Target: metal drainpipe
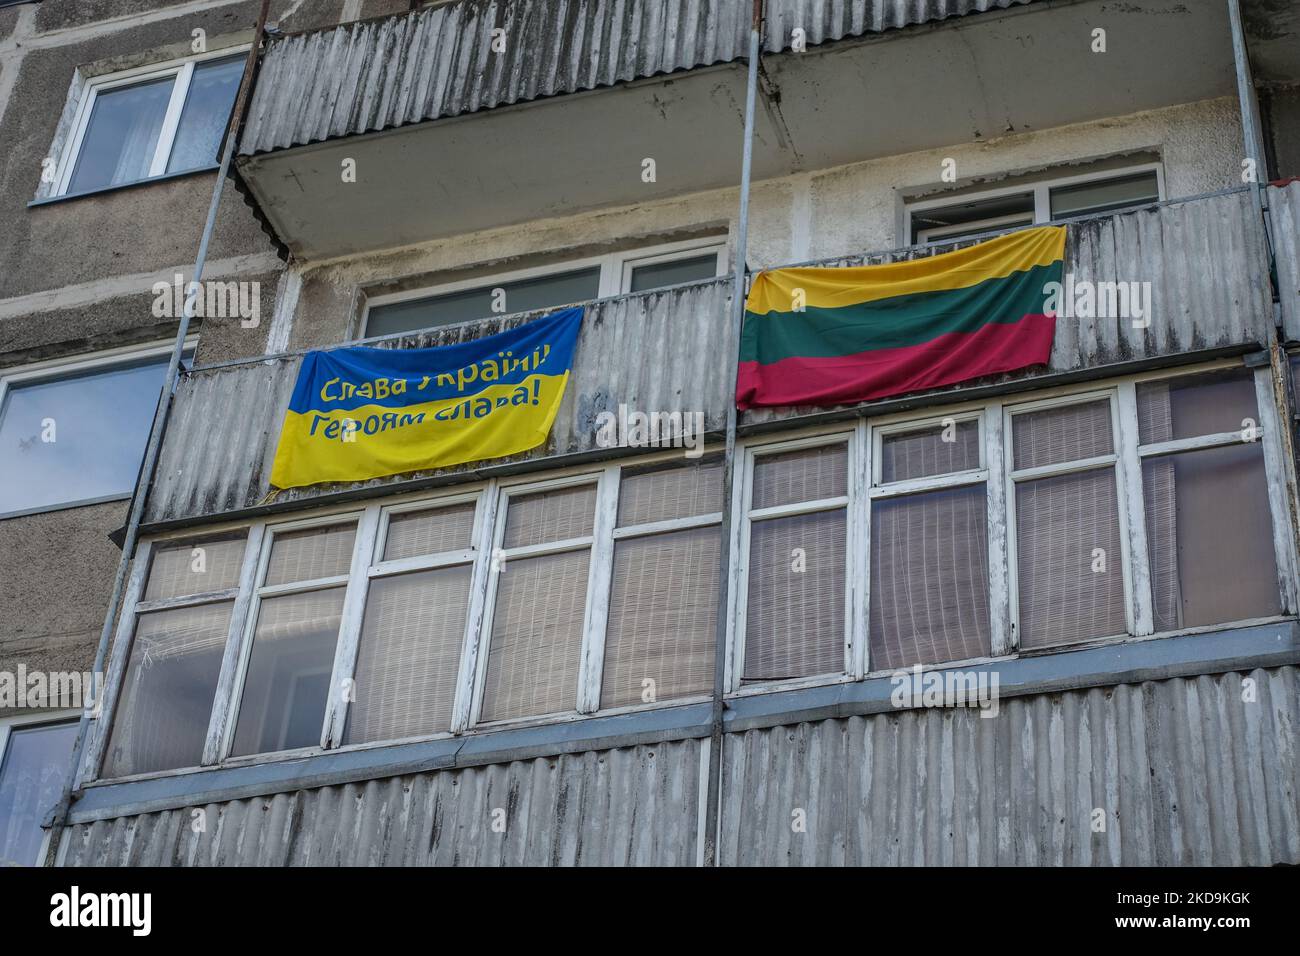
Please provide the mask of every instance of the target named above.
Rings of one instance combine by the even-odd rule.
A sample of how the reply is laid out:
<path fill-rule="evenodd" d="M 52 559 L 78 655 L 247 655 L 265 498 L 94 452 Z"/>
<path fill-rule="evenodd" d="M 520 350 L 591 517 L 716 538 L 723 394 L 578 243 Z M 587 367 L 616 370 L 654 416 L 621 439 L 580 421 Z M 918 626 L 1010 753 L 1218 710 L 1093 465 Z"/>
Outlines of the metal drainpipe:
<path fill-rule="evenodd" d="M 1272 284 L 1276 272 L 1272 222 L 1262 183 L 1267 179 L 1266 157 L 1257 110 L 1257 104 L 1239 0 L 1227 0 L 1243 136 L 1247 158 L 1252 161 L 1255 175 L 1251 184 L 1251 191 L 1264 232 L 1275 315 L 1270 317 L 1267 346 L 1277 416 L 1286 469 L 1286 487 L 1293 554 L 1300 553 L 1300 493 L 1297 489 L 1295 445 L 1292 429 L 1294 410 L 1287 356 L 1282 344 L 1281 319 L 1278 291 Z M 1292 565 L 1290 572 L 1293 584 L 1292 600 L 1300 600 L 1300 570 Z M 1300 607 L 1291 607 L 1290 611 L 1298 611 Z"/>
<path fill-rule="evenodd" d="M 178 379 L 180 363 L 198 295 L 221 198 L 256 70 L 258 54 L 270 8 L 270 0 L 263 0 L 237 95 L 225 133 L 221 159 L 188 293 L 184 304 L 166 374 L 131 503 L 121 555 L 94 660 L 92 674 L 102 674 L 130 566 L 138 540 L 140 523 L 169 419 L 172 395 Z M 83 761 L 91 710 L 83 708 L 74 745 L 71 768 L 57 803 L 46 820 L 50 831 L 45 866 L 56 864 L 60 843 L 71 811 L 72 793 Z M 94 709 L 98 710 L 101 702 L 94 700 Z"/>
<path fill-rule="evenodd" d="M 730 582 L 734 469 L 738 412 L 735 405 L 740 339 L 744 313 L 747 241 L 755 111 L 764 0 L 754 0 L 750 36 L 742 164 L 731 321 L 731 333 L 734 346 L 728 370 L 726 399 L 727 403 L 718 599 L 715 638 L 714 676 L 705 815 L 703 864 L 707 866 L 717 866 L 717 837 L 720 826 L 720 793 L 723 738 L 726 652 Z"/>

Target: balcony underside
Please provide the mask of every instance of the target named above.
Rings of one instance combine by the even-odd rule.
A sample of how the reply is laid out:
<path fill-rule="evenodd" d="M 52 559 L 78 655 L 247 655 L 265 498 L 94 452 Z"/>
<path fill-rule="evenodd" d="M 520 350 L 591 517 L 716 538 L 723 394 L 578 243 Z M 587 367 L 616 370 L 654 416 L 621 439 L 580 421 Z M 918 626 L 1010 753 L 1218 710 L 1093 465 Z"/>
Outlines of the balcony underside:
<path fill-rule="evenodd" d="M 738 180 L 745 91 L 745 65 L 733 63 L 638 82 L 241 157 L 240 171 L 280 237 L 299 258 L 321 260 L 596 209 L 735 185 Z M 1233 94 L 1235 85 L 1226 11 L 1220 3 L 1173 8 L 1148 0 L 1120 8 L 1094 3 L 1022 7 L 764 58 L 766 80 L 756 128 L 755 172 L 758 179 L 1046 128 Z M 1107 53 L 1092 53 L 1092 30 L 1105 28 Z M 356 183 L 342 181 L 346 160 L 356 161 Z M 654 182 L 643 176 L 645 159 L 654 159 Z"/>

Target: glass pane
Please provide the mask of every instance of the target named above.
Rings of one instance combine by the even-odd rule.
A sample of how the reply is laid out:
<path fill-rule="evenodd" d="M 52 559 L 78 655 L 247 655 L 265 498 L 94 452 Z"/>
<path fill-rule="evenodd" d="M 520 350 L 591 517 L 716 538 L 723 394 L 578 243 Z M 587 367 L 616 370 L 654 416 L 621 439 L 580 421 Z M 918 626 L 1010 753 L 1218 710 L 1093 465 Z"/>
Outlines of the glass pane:
<path fill-rule="evenodd" d="M 104 766 L 104 776 L 113 777 L 197 766 L 200 762 L 226 643 L 233 601 L 217 604 L 143 614 L 139 617 Z"/>
<path fill-rule="evenodd" d="M 490 721 L 575 710 L 590 553 L 584 550 L 506 562 L 498 581 L 481 718 Z"/>
<path fill-rule="evenodd" d="M 695 465 L 682 466 L 638 474 L 624 474 L 621 480 L 618 520 L 620 528 L 683 517 L 690 517 L 720 512 L 722 505 L 722 461 L 712 460 Z"/>
<path fill-rule="evenodd" d="M 341 587 L 262 600 L 238 715 L 233 752 L 237 756 L 317 746 L 320 742 L 345 589 Z"/>
<path fill-rule="evenodd" d="M 436 554 L 471 548 L 475 504 L 470 502 L 426 511 L 398 513 L 390 517 L 387 530 L 383 559 L 389 561 L 410 557 Z"/>
<path fill-rule="evenodd" d="M 1103 456 L 1113 452 L 1110 404 L 1105 400 L 1054 407 L 1035 412 L 1016 414 L 1012 418 L 1014 469 L 1018 470 Z"/>
<path fill-rule="evenodd" d="M 217 164 L 219 146 L 229 118 L 245 63 L 244 58 L 240 56 L 203 63 L 195 66 L 167 168 L 168 172 L 178 172 Z"/>
<path fill-rule="evenodd" d="M 0 513 L 47 507 L 79 501 L 128 494 L 133 489 L 165 375 L 166 361 L 10 387 L 0 417 Z"/>
<path fill-rule="evenodd" d="M 1280 614 L 1280 598 L 1262 446 L 1257 443 L 1209 449 L 1143 461 L 1144 494 L 1156 628 L 1157 632 Z"/>
<path fill-rule="evenodd" d="M 711 527 L 618 541 L 615 550 L 602 684 L 601 708 L 612 708 L 712 693 L 719 565 L 719 528 Z"/>
<path fill-rule="evenodd" d="M 1259 421 L 1253 374 L 1251 370 L 1242 368 L 1158 381 L 1140 383 L 1137 387 L 1140 443 L 1147 444 L 1227 432 L 1241 432 Z"/>
<path fill-rule="evenodd" d="M 159 135 L 176 78 L 172 76 L 128 86 L 102 91 L 97 94 L 68 188 L 68 193 L 78 193 L 147 178 L 157 148 Z"/>
<path fill-rule="evenodd" d="M 70 770 L 78 723 L 73 721 L 30 727 L 16 727 L 11 731 L 0 768 L 0 866 L 33 866 L 38 864 L 45 831 L 41 830 L 41 822 L 57 801 Z"/>
<path fill-rule="evenodd" d="M 508 549 L 583 537 L 591 534 L 593 529 L 596 486 L 592 484 L 518 496 L 509 500 L 503 546 Z"/>
<path fill-rule="evenodd" d="M 991 655 L 988 597 L 988 549 L 985 488 L 983 484 L 874 502 L 872 511 L 871 534 L 870 668 L 873 672 Z"/>
<path fill-rule="evenodd" d="M 1119 635 L 1126 632 L 1126 622 L 1115 472 L 1111 467 L 1016 484 L 1016 520 L 1021 646 L 1027 648 Z"/>
<path fill-rule="evenodd" d="M 588 301 L 599 297 L 599 266 L 586 269 L 509 282 L 489 283 L 469 290 L 371 307 L 368 314 L 366 336 L 377 336 L 454 324 L 504 314 L 533 311 Z M 493 308 L 499 302 L 493 291 L 498 289 L 503 291 L 502 308 Z"/>
<path fill-rule="evenodd" d="M 1079 215 L 1096 214 L 1159 201 L 1157 173 L 1153 170 L 1135 175 L 1052 188 L 1049 193 L 1052 220 Z"/>
<path fill-rule="evenodd" d="M 988 228 L 1001 228 L 1001 225 L 982 225 L 989 220 L 1008 220 L 1007 225 L 1033 223 L 1034 200 L 1032 191 L 1013 195 L 956 201 L 940 207 L 912 212 L 912 227 L 914 236 L 924 230 L 944 228 L 944 238 L 955 237 L 959 234 L 966 233 L 974 234 Z M 973 228 L 965 230 L 954 228 L 970 224 Z"/>
<path fill-rule="evenodd" d="M 275 534 L 265 580 L 267 586 L 332 577 L 347 574 L 350 568 L 356 532 L 355 522 L 343 525 L 298 530 Z"/>
<path fill-rule="evenodd" d="M 744 681 L 766 681 L 842 672 L 844 668 L 845 626 L 844 609 L 846 514 L 844 508 L 832 511 L 753 522 L 751 530 Z"/>
<path fill-rule="evenodd" d="M 237 586 L 244 554 L 245 536 L 243 532 L 229 538 L 190 541 L 177 544 L 157 547 L 154 552 L 144 599 L 155 600 L 229 589 Z"/>
<path fill-rule="evenodd" d="M 847 443 L 838 443 L 833 445 L 756 457 L 754 463 L 751 508 L 756 510 L 779 505 L 838 497 L 847 494 Z"/>
<path fill-rule="evenodd" d="M 700 256 L 632 267 L 629 292 L 636 293 L 716 277 L 717 273 L 718 254 L 716 251 Z"/>
<path fill-rule="evenodd" d="M 911 432 L 883 436 L 882 443 L 881 480 L 886 483 L 977 469 L 980 467 L 980 428 L 977 420 L 966 420 L 953 423 L 949 426 L 940 425 Z"/>
<path fill-rule="evenodd" d="M 460 654 L 465 628 L 472 567 L 458 566 L 371 580 L 355 674 L 355 700 L 349 704 L 345 743 L 362 743 L 427 735 L 450 730 Z"/>

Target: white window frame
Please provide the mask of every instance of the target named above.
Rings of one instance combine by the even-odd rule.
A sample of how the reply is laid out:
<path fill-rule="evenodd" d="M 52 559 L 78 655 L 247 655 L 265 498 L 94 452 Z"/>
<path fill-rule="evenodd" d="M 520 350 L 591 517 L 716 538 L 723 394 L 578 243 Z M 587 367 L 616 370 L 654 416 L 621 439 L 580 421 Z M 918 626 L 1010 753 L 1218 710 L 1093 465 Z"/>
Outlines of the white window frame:
<path fill-rule="evenodd" d="M 618 498 L 624 474 L 683 457 L 679 450 L 641 455 L 604 466 L 576 466 L 543 476 L 523 475 L 401 495 L 367 506 L 340 504 L 301 519 L 226 523 L 165 533 L 142 542 L 133 564 L 114 644 L 102 715 L 94 722 L 80 783 L 94 782 L 101 769 L 139 612 L 235 600 L 201 765 L 116 779 L 112 782 L 177 775 L 218 767 L 271 762 L 327 752 L 364 749 L 475 732 L 572 721 L 591 716 L 686 705 L 708 697 L 676 698 L 622 708 L 599 709 L 615 545 L 621 540 L 721 523 L 720 512 L 618 528 Z M 1235 432 L 1138 447 L 1136 384 L 1245 366 L 1239 358 L 1215 361 L 1036 391 L 1023 398 L 962 403 L 745 440 L 737 447 L 723 686 L 728 698 L 846 682 L 886 673 L 871 670 L 868 655 L 871 502 L 934 488 L 984 483 L 988 502 L 990 619 L 994 660 L 1279 621 L 1298 612 L 1292 569 L 1300 565 L 1284 521 L 1273 523 L 1282 615 L 1153 633 L 1141 466 L 1143 457 L 1244 442 Z M 344 695 L 330 694 L 319 744 L 301 750 L 229 757 L 261 597 L 346 585 L 331 687 L 353 678 L 370 579 L 469 562 L 473 565 L 451 731 L 410 738 L 343 745 L 347 709 Z M 493 550 L 502 545 L 509 501 L 513 497 L 586 484 L 597 487 L 591 535 L 505 551 L 506 559 L 587 548 L 590 554 L 576 700 L 573 710 L 492 722 L 479 721 L 499 570 L 493 567 Z M 1016 479 L 1112 466 L 1116 472 L 1128 633 L 1021 652 L 1014 622 L 1016 592 L 1014 498 Z M 750 521 L 840 508 L 846 509 L 844 672 L 742 686 Z M 1114 452 L 1105 458 L 1013 471 L 1009 435 L 1013 415 L 1103 398 L 1110 403 Z M 200 542 L 234 530 L 248 533 L 237 589 L 143 602 L 152 549 L 178 541 Z M 847 442 L 848 470 L 846 495 L 754 511 L 751 506 L 754 461 L 762 456 Z M 880 446 L 886 436 L 933 426 L 948 419 L 980 421 L 981 468 L 905 481 L 880 483 Z M 261 587 L 275 534 L 356 521 L 356 543 L 347 574 L 268 588 Z M 472 502 L 476 507 L 471 549 L 384 562 L 380 558 L 390 516 Z M 1287 515 L 1286 469 L 1269 366 L 1253 369 L 1272 515 Z M 922 666 L 936 670 L 972 662 L 945 661 Z"/>
<path fill-rule="evenodd" d="M 175 78 L 148 174 L 140 180 L 111 184 L 101 189 L 114 189 L 166 175 L 182 112 L 187 98 L 196 64 L 218 59 L 225 59 L 247 54 L 249 46 L 244 44 L 170 61 L 91 78 L 86 81 L 66 145 L 61 153 L 55 176 L 55 188 L 50 192 L 51 197 L 66 196 L 99 93 L 169 77 Z"/>
<path fill-rule="evenodd" d="M 86 374 L 132 365 L 145 360 L 170 356 L 175 343 L 157 343 L 127 346 L 76 356 L 43 361 L 18 367 L 10 371 L 0 370 L 0 421 L 3 420 L 7 392 L 12 387 L 76 377 Z M 134 489 L 130 488 L 123 492 L 0 513 L 0 519 L 36 514 L 114 501 L 127 500 L 132 496 Z M 198 341 L 198 334 L 187 337 L 183 357 L 191 357 Z"/>
<path fill-rule="evenodd" d="M 704 238 L 655 245 L 516 270 L 422 287 L 401 292 L 367 297 L 361 315 L 358 340 L 368 337 L 369 312 L 372 308 L 474 290 L 488 289 L 513 282 L 599 268 L 598 299 L 628 294 L 633 270 L 639 266 L 663 263 L 698 257 L 712 251 L 717 256 L 716 277 L 727 276 L 727 240 L 724 235 Z"/>
<path fill-rule="evenodd" d="M 76 709 L 52 709 L 7 716 L 0 716 L 0 771 L 3 770 L 9 742 L 15 729 L 26 729 L 46 725 L 74 723 L 80 720 L 83 711 Z M 48 854 L 51 830 L 44 831 L 37 859 L 38 867 Z M 70 765 L 67 770 L 72 770 Z"/>
<path fill-rule="evenodd" d="M 729 593 L 725 687 L 730 695 L 742 696 L 779 690 L 846 682 L 859 679 L 864 675 L 866 634 L 866 592 L 870 580 L 857 572 L 862 559 L 862 536 L 867 530 L 863 517 L 866 480 L 872 469 L 864 420 L 849 428 L 843 428 L 797 437 L 751 442 L 736 450 L 741 459 L 734 471 L 735 480 L 731 586 Z M 838 672 L 774 681 L 758 681 L 743 685 L 752 525 L 757 521 L 833 511 L 844 508 L 846 519 L 845 604 L 844 667 Z M 754 464 L 763 457 L 836 445 L 847 445 L 846 495 L 753 509 Z"/>
<path fill-rule="evenodd" d="M 1162 162 L 1155 161 L 1099 171 L 1056 177 L 1039 182 L 1025 183 L 959 194 L 942 194 L 921 200 L 905 202 L 903 209 L 904 229 L 908 245 L 944 241 L 945 236 L 955 233 L 968 233 L 975 229 L 993 231 L 1023 219 L 1025 214 L 1012 214 L 948 226 L 938 226 L 920 230 L 913 235 L 913 213 L 941 209 L 970 202 L 1032 193 L 1033 211 L 1031 225 L 1042 225 L 1052 223 L 1050 197 L 1051 191 L 1058 188 L 1127 177 L 1154 171 L 1157 179 L 1157 202 L 1166 199 L 1165 179 Z"/>

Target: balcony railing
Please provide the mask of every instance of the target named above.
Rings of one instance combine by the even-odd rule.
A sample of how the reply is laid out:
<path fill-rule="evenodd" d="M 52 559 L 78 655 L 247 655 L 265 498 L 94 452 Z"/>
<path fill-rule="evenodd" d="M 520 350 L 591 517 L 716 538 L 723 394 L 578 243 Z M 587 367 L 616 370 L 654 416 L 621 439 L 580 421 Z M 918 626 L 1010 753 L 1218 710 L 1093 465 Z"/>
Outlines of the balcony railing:
<path fill-rule="evenodd" d="M 1153 315 L 1145 328 L 1128 319 L 1058 319 L 1051 365 L 987 382 L 910 396 L 908 403 L 959 400 L 979 389 L 1015 389 L 1077 375 L 1098 375 L 1169 361 L 1182 354 L 1242 351 L 1266 343 L 1272 316 L 1268 261 L 1262 224 L 1249 192 L 1243 189 L 1069 223 L 1064 270 L 1078 282 L 1150 282 Z M 280 493 L 274 505 L 364 494 L 373 489 L 407 487 L 597 455 L 596 416 L 624 405 L 646 411 L 703 411 L 709 433 L 723 429 L 727 407 L 726 358 L 736 349 L 729 332 L 730 279 L 721 279 L 596 301 L 587 305 L 569 387 L 547 443 L 513 458 L 350 485 L 317 486 Z M 286 354 L 193 370 L 178 385 L 172 418 L 146 512 L 146 524 L 155 528 L 267 508 L 268 480 L 284 412 L 301 364 L 301 354 Z M 519 325 L 533 317 L 525 313 L 372 342 L 391 349 L 451 344 Z M 760 409 L 741 416 L 741 428 L 810 422 L 837 413 L 823 408 Z M 930 255 L 961 245 L 957 243 L 851 257 L 827 264 L 851 265 Z"/>

